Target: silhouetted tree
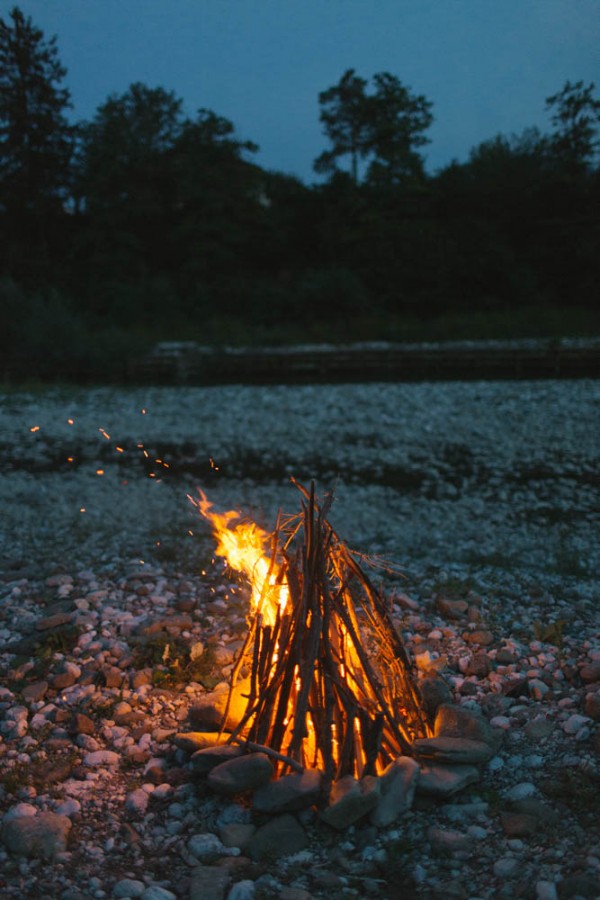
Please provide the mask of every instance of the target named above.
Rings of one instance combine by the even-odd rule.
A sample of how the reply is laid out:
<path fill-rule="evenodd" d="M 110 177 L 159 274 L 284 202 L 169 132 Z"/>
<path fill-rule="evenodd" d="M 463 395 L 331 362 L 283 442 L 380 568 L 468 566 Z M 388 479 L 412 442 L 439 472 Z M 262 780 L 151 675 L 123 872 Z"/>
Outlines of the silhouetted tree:
<path fill-rule="evenodd" d="M 399 185 L 412 181 L 420 181 L 424 179 L 423 158 L 416 150 L 430 142 L 424 133 L 432 125 L 433 119 L 431 111 L 432 103 L 422 95 L 414 95 L 394 76 L 387 72 L 374 75 L 375 92 L 369 100 L 372 136 L 371 148 L 375 158 L 370 164 L 366 179 L 374 184 Z"/>
<path fill-rule="evenodd" d="M 575 170 L 589 168 L 593 163 L 600 142 L 597 137 L 598 127 L 600 123 L 600 101 L 592 96 L 595 86 L 593 82 L 586 86 L 581 79 L 573 84 L 568 80 L 561 91 L 547 98 L 546 103 L 547 110 L 552 111 L 551 121 L 554 126 L 554 132 L 551 139 L 551 147 L 560 161 Z"/>
<path fill-rule="evenodd" d="M 358 183 L 359 160 L 371 158 L 367 179 L 373 183 L 391 185 L 424 176 L 422 160 L 416 149 L 429 141 L 423 134 L 432 123 L 431 104 L 423 95 L 414 96 L 395 76 L 385 72 L 373 76 L 374 93 L 366 93 L 367 83 L 350 69 L 344 73 L 338 84 L 319 94 L 319 102 L 321 107 L 320 120 L 332 145 L 331 149 L 323 152 L 314 163 L 315 170 L 320 173 L 336 172 L 338 159 L 349 155 L 351 176 L 354 184 Z"/>
<path fill-rule="evenodd" d="M 74 129 L 65 118 L 65 111 L 71 106 L 69 92 L 60 85 L 67 71 L 59 62 L 55 36 L 46 42 L 42 31 L 34 26 L 30 18 L 26 18 L 17 6 L 11 10 L 8 20 L 0 19 L 0 209 L 10 220 L 10 228 L 4 237 L 13 255 L 28 257 L 29 267 L 35 267 L 38 258 L 47 256 L 47 240 L 51 229 L 48 218 L 59 214 L 68 195 L 70 171 L 69 165 L 73 147 Z"/>

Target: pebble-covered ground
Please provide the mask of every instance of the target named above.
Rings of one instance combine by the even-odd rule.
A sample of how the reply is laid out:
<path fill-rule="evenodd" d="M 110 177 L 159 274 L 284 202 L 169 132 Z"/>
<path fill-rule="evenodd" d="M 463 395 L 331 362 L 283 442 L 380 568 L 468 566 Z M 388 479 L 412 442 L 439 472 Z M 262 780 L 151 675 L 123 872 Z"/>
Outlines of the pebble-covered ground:
<path fill-rule="evenodd" d="M 7 897 L 226 898 L 380 897 L 537 898 L 600 897 L 599 770 L 600 668 L 597 572 L 599 383 L 576 381 L 127 390 L 57 390 L 0 397 L 0 744 L 2 832 L 0 886 Z M 405 566 L 405 577 L 383 584 L 394 596 L 394 615 L 431 703 L 449 702 L 486 721 L 479 727 L 490 748 L 473 781 L 451 796 L 426 794 L 424 769 L 408 810 L 383 827 L 364 815 L 346 829 L 331 828 L 314 809 L 268 816 L 244 796 L 214 793 L 190 756 L 194 746 L 178 735 L 194 731 L 193 708 L 225 684 L 246 629 L 247 596 L 244 587 L 211 561 L 212 539 L 185 496 L 200 485 L 221 509 L 239 505 L 270 526 L 279 507 L 296 512 L 298 497 L 289 475 L 336 492 L 332 519 L 342 537 L 359 550 L 383 555 Z"/>

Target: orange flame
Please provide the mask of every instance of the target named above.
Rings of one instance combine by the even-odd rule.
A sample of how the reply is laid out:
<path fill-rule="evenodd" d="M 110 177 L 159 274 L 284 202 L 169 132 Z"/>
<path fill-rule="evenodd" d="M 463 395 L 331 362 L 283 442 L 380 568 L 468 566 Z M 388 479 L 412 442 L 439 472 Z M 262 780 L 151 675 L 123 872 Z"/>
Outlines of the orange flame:
<path fill-rule="evenodd" d="M 267 556 L 266 549 L 269 542 L 269 534 L 254 523 L 244 522 L 240 512 L 233 510 L 222 513 L 212 512 L 213 505 L 201 490 L 199 500 L 188 495 L 188 499 L 211 524 L 218 542 L 216 553 L 225 559 L 230 567 L 246 576 L 252 588 L 251 603 L 254 610 L 261 614 L 265 625 L 274 625 L 278 610 L 284 611 L 289 598 L 289 590 L 287 584 L 281 580 L 279 566 Z"/>

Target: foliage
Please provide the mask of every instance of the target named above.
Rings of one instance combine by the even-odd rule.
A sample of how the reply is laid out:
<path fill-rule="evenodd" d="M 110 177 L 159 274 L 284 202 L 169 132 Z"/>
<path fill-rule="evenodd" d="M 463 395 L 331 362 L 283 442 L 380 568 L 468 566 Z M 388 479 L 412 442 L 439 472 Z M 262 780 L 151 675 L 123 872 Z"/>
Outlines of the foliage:
<path fill-rule="evenodd" d="M 214 653 L 210 647 L 206 647 L 200 655 L 192 658 L 190 645 L 181 639 L 165 633 L 160 633 L 139 644 L 134 652 L 134 664 L 138 669 L 149 665 L 154 668 L 152 679 L 154 685 L 167 688 L 172 688 L 195 681 L 202 684 L 210 690 L 220 677 L 215 680 L 213 674 L 215 667 Z"/>
<path fill-rule="evenodd" d="M 551 120 L 555 130 L 551 139 L 551 146 L 558 159 L 570 168 L 575 170 L 591 166 L 600 143 L 597 137 L 598 125 L 600 121 L 600 101 L 594 98 L 593 93 L 595 86 L 593 82 L 587 86 L 580 80 L 573 84 L 568 80 L 560 91 L 546 99 L 546 108 L 552 112 Z"/>

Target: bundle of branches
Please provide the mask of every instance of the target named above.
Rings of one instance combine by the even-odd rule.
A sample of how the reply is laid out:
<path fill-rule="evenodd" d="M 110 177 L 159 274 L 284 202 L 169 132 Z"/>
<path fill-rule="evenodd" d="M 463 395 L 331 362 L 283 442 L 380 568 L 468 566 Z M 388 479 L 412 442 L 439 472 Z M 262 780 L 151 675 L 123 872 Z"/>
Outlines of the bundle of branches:
<path fill-rule="evenodd" d="M 252 657 L 250 687 L 246 711 L 231 739 L 269 748 L 280 762 L 281 770 L 319 767 L 330 781 L 346 775 L 378 774 L 392 759 L 409 752 L 415 738 L 426 736 L 430 730 L 405 648 L 391 620 L 389 607 L 358 562 L 360 558 L 341 541 L 327 520 L 331 499 L 321 508 L 315 499 L 314 484 L 309 490 L 297 484 L 303 496 L 301 514 L 278 526 L 273 536 L 271 566 L 276 586 L 287 580 L 290 596 L 284 607 L 278 606 L 273 624 L 265 624 L 260 603 L 250 623 L 246 646 Z"/>

